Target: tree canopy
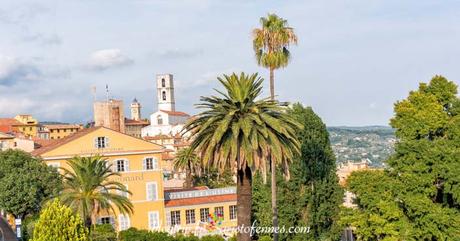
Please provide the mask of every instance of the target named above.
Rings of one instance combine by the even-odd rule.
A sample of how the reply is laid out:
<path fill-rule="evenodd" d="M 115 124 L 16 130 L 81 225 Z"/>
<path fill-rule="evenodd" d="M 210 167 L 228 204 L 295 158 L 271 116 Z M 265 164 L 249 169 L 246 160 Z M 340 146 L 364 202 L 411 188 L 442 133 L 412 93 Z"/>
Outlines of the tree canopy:
<path fill-rule="evenodd" d="M 49 204 L 41 213 L 39 218 L 34 228 L 33 238 L 32 241 L 84 241 L 88 241 L 88 231 L 85 227 L 82 220 L 78 215 L 74 215 L 73 211 L 68 207 L 62 205 L 58 199 L 57 199 L 49 203 Z"/>
<path fill-rule="evenodd" d="M 459 140 L 460 116 L 458 110 L 457 86 L 452 82 L 441 76 L 436 76 L 428 83 L 421 83 L 418 90 L 410 92 L 407 98 L 395 104 L 395 115 L 391 120 L 391 124 L 396 130 L 396 134 L 399 140 L 395 148 L 395 154 L 387 161 L 388 167 L 382 171 L 364 171 L 353 173 L 348 180 L 348 189 L 356 194 L 357 209 L 353 210 L 344 210 L 343 223 L 354 227 L 359 240 L 460 240 L 460 144 Z"/>
<path fill-rule="evenodd" d="M 0 209 L 4 209 L 5 211 L 14 215 L 15 217 L 24 219 L 27 215 L 39 212 L 43 201 L 58 194 L 62 186 L 62 182 L 60 176 L 54 167 L 49 167 L 40 160 L 33 157 L 30 154 L 20 150 L 10 150 L 0 152 Z"/>

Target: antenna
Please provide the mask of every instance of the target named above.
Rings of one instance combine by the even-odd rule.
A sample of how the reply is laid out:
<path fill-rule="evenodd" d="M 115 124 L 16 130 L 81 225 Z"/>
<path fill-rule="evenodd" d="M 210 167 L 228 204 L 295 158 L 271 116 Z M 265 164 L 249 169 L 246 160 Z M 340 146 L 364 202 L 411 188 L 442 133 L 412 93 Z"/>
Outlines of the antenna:
<path fill-rule="evenodd" d="M 93 95 L 94 103 L 96 100 L 96 86 L 92 86 L 91 89 L 91 91 Z"/>
<path fill-rule="evenodd" d="M 109 88 L 107 83 L 106 85 L 106 99 L 108 103 L 109 101 Z"/>

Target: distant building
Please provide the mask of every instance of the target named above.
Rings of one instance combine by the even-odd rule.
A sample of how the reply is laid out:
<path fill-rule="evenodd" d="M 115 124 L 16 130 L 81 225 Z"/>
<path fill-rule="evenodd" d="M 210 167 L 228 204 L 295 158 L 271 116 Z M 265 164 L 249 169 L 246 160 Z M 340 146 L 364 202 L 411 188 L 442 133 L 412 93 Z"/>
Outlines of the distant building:
<path fill-rule="evenodd" d="M 137 121 L 141 120 L 141 104 L 137 101 L 136 97 L 131 104 L 130 108 L 131 112 L 131 119 Z"/>
<path fill-rule="evenodd" d="M 348 162 L 339 166 L 336 173 L 339 178 L 339 184 L 343 186 L 346 184 L 346 181 L 349 176 L 352 172 L 360 170 L 364 170 L 369 169 L 369 165 L 368 161 L 364 161 L 357 163 L 349 161 Z M 356 206 L 353 202 L 355 195 L 349 191 L 345 191 L 343 201 L 343 205 L 346 207 L 354 207 Z"/>
<path fill-rule="evenodd" d="M 83 129 L 83 125 L 73 124 L 44 124 L 46 125 L 41 125 L 39 130 L 38 132 L 38 136 L 42 139 L 49 139 L 53 140 L 56 139 L 60 139 L 72 134 L 73 134 L 82 129 Z"/>
<path fill-rule="evenodd" d="M 32 152 L 34 149 L 34 141 L 26 137 L 22 134 L 14 133 L 16 134 L 8 134 L 0 132 L 0 151 L 4 151 L 8 149 L 19 149 L 28 152 Z"/>
<path fill-rule="evenodd" d="M 122 100 L 110 99 L 106 101 L 98 101 L 94 102 L 94 119 L 96 127 L 102 126 L 116 131 L 124 133 L 125 131 L 125 125 L 124 106 Z"/>
<path fill-rule="evenodd" d="M 176 111 L 175 105 L 173 76 L 170 74 L 165 74 L 163 75 L 157 75 L 157 100 L 158 104 L 156 112 L 150 115 L 150 125 L 142 129 L 142 137 L 150 136 L 165 135 L 175 135 L 181 133 L 182 130 L 185 123 L 190 117 L 187 113 Z"/>
<path fill-rule="evenodd" d="M 142 127 L 143 128 L 149 125 L 149 122 L 146 120 L 139 120 L 129 119 L 125 118 L 125 133 L 131 136 L 138 137 L 136 138 L 141 138 L 142 131 Z"/>
<path fill-rule="evenodd" d="M 37 135 L 38 127 L 38 121 L 30 115 L 26 114 L 22 114 L 14 117 L 14 119 L 15 119 L 21 123 L 22 124 L 18 126 L 18 131 L 22 133 L 27 137 L 34 137 Z"/>

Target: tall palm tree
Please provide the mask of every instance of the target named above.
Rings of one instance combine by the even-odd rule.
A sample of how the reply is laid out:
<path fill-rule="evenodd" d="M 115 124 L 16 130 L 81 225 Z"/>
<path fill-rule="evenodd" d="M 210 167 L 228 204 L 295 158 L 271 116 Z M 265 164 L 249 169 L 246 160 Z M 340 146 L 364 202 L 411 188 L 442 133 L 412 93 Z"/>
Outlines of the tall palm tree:
<path fill-rule="evenodd" d="M 289 46 L 292 44 L 297 44 L 297 37 L 294 32 L 293 28 L 288 26 L 287 20 L 281 18 L 274 14 L 268 14 L 268 16 L 260 18 L 261 28 L 253 29 L 253 46 L 258 64 L 269 69 L 270 79 L 270 91 L 271 99 L 275 100 L 274 83 L 274 73 L 275 69 L 279 69 L 288 65 L 290 58 Z M 275 162 L 271 161 L 271 181 L 272 201 L 273 223 L 274 228 L 278 227 L 277 193 L 276 192 L 277 188 L 276 179 L 276 167 Z M 278 234 L 274 233 L 274 240 L 278 241 Z"/>
<path fill-rule="evenodd" d="M 194 170 L 199 161 L 198 157 L 192 148 L 188 147 L 184 148 L 183 148 L 178 151 L 175 157 L 174 163 L 174 167 L 175 169 L 179 169 L 186 170 L 186 188 L 190 188 L 192 185 L 192 173 Z"/>
<path fill-rule="evenodd" d="M 87 227 L 95 224 L 97 215 L 102 211 L 107 211 L 115 213 L 115 207 L 123 214 L 133 214 L 133 205 L 129 199 L 121 192 L 131 194 L 122 183 L 112 180 L 120 175 L 112 171 L 112 165 L 107 163 L 107 161 L 98 156 L 90 157 L 75 157 L 67 162 L 71 169 L 62 168 L 63 172 L 64 186 L 61 196 L 62 202 L 75 210 L 84 220 Z"/>
<path fill-rule="evenodd" d="M 289 162 L 294 155 L 299 152 L 300 146 L 295 134 L 295 130 L 301 127 L 283 111 L 284 105 L 267 98 L 257 99 L 261 96 L 263 79 L 254 74 L 249 76 L 241 72 L 239 76 L 235 74 L 228 76 L 219 77 L 218 81 L 225 87 L 225 91 L 216 90 L 220 96 L 201 97 L 197 107 L 204 110 L 186 124 L 185 129 L 191 133 L 192 139 L 191 148 L 201 153 L 202 161 L 205 166 L 217 168 L 221 172 L 226 169 L 235 170 L 237 175 L 237 212 L 238 226 L 251 227 L 252 189 L 252 175 L 254 171 L 266 171 L 266 158 L 270 151 L 275 160 L 287 167 Z M 237 237 L 239 241 L 251 241 L 250 233 L 240 232 Z"/>

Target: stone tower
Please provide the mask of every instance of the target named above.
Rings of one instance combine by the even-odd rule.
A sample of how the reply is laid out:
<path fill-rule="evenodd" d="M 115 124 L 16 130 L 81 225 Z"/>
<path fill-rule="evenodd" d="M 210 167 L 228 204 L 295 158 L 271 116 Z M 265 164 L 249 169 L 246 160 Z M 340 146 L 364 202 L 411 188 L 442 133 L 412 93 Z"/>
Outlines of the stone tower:
<path fill-rule="evenodd" d="M 162 75 L 157 75 L 157 94 L 158 106 L 158 110 L 175 111 L 175 103 L 174 92 L 173 75 L 171 74 L 160 74 Z"/>
<path fill-rule="evenodd" d="M 95 126 L 103 126 L 110 129 L 124 133 L 125 131 L 125 126 L 124 109 L 122 100 L 109 99 L 108 101 L 100 101 L 94 102 L 93 106 L 94 110 L 94 116 Z"/>
<path fill-rule="evenodd" d="M 131 104 L 130 106 L 131 112 L 131 119 L 138 121 L 141 119 L 141 104 L 137 101 L 136 97 Z"/>

